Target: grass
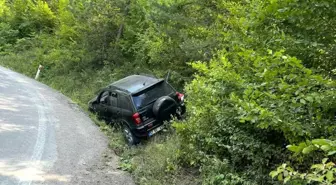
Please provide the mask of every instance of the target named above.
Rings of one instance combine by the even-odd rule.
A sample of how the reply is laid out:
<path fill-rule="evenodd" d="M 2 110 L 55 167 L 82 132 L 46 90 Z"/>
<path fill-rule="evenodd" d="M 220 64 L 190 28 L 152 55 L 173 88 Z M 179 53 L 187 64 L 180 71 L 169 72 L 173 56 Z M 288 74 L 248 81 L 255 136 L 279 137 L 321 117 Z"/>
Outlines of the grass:
<path fill-rule="evenodd" d="M 162 132 L 136 146 L 130 147 L 125 143 L 122 132 L 110 125 L 97 119 L 94 114 L 89 113 L 92 120 L 96 123 L 109 139 L 109 146 L 120 158 L 119 168 L 126 171 L 130 172 L 137 184 L 146 185 L 181 184 L 202 184 L 197 170 L 188 170 L 179 166 L 179 139 L 171 127 L 163 133 Z M 111 68 L 105 68 L 99 71 L 89 70 L 78 72 L 70 72 L 66 75 L 61 75 L 49 69 L 42 71 L 40 81 L 61 92 L 70 98 L 84 110 L 88 110 L 87 102 L 95 95 L 96 91 L 113 81 L 132 72 L 126 69 L 117 71 Z M 34 55 L 30 49 L 17 55 L 10 55 L 0 56 L 0 65 L 2 65 L 31 77 L 34 77 L 35 69 L 38 63 L 33 61 L 25 61 Z"/>
<path fill-rule="evenodd" d="M 157 185 L 164 184 L 200 184 L 199 180 L 195 179 L 183 169 L 179 165 L 179 143 L 178 138 L 173 134 L 163 134 L 154 139 L 146 145 L 141 147 L 137 151 L 136 155 L 132 159 L 132 174 L 136 177 L 136 181 L 142 184 L 153 184 Z"/>

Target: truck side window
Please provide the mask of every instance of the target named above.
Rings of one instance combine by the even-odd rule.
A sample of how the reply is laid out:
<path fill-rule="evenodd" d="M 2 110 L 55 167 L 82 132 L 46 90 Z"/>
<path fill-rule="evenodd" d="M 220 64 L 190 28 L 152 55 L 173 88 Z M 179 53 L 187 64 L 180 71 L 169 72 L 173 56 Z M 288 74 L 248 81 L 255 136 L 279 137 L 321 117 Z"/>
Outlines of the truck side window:
<path fill-rule="evenodd" d="M 117 107 L 118 105 L 118 97 L 116 96 L 112 96 L 111 92 L 110 95 L 108 97 L 108 103 L 110 106 Z"/>
<path fill-rule="evenodd" d="M 130 100 L 129 96 L 123 95 L 121 95 L 119 99 L 119 105 L 121 109 L 130 110 L 132 110 L 131 103 L 130 105 Z"/>

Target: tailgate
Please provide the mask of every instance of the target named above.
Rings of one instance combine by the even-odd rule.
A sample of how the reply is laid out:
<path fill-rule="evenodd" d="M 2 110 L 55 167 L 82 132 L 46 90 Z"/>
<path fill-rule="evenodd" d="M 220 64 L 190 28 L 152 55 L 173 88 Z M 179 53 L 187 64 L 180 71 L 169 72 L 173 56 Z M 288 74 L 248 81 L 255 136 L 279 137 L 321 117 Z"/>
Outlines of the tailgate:
<path fill-rule="evenodd" d="M 153 111 L 152 111 L 154 103 L 154 102 L 150 104 L 143 108 L 139 110 L 138 111 L 139 115 L 140 113 L 140 117 L 144 124 L 148 123 L 154 120 L 154 116 L 155 118 Z"/>

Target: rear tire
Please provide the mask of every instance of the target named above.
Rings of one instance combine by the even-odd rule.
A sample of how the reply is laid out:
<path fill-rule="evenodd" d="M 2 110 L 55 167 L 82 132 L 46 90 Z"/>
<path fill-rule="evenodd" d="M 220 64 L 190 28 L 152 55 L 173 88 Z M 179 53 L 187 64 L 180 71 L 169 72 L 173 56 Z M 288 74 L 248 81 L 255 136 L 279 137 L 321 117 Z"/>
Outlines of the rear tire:
<path fill-rule="evenodd" d="M 159 98 L 155 101 L 155 102 L 153 106 L 153 112 L 156 118 L 162 121 L 165 121 L 170 120 L 171 116 L 175 114 L 178 107 L 178 105 L 174 99 L 168 96 L 164 96 Z"/>
<path fill-rule="evenodd" d="M 124 124 L 123 129 L 123 133 L 126 141 L 128 145 L 133 146 L 131 145 L 136 145 L 140 143 L 140 139 L 133 134 L 130 129 L 126 124 Z"/>

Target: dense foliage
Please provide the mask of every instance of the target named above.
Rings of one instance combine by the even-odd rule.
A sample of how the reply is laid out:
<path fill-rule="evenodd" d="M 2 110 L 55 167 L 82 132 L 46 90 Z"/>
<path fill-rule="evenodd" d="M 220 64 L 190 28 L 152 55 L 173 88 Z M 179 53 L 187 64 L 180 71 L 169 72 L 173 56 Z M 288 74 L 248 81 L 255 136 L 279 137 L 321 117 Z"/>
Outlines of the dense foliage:
<path fill-rule="evenodd" d="M 187 182 L 174 179 L 174 177 L 183 178 L 182 174 L 191 169 L 193 176 L 200 176 L 204 184 L 277 184 L 268 173 L 283 163 L 290 163 L 293 168 L 292 173 L 295 183 L 306 184 L 312 182 L 305 178 L 297 179 L 297 174 L 309 173 L 310 165 L 323 161 L 323 165 L 336 161 L 331 156 L 327 161 L 321 152 L 313 152 L 308 155 L 293 155 L 286 150 L 286 146 L 321 138 L 335 140 L 336 134 L 335 116 L 336 108 L 335 74 L 336 70 L 335 52 L 336 46 L 336 2 L 327 0 L 215 0 L 211 1 L 187 0 L 116 0 L 112 1 L 100 0 L 14 0 L 0 0 L 0 63 L 33 77 L 38 64 L 45 66 L 40 80 L 66 94 L 84 107 L 95 91 L 114 80 L 133 73 L 151 73 L 161 77 L 171 70 L 171 82 L 180 90 L 185 89 L 187 95 L 188 119 L 172 124 L 176 129 L 176 134 L 158 144 L 141 148 L 143 151 L 134 160 L 127 158 L 125 168 L 133 171 L 138 181 L 143 184 L 165 184 Z M 321 175 L 332 182 L 330 172 Z M 278 171 L 277 176 L 284 173 L 285 166 Z M 160 155 L 165 147 L 167 148 L 165 155 Z M 149 163 L 144 163 L 142 159 L 148 159 Z M 159 176 L 162 180 L 154 179 Z"/>
<path fill-rule="evenodd" d="M 297 145 L 289 145 L 286 147 L 297 155 L 303 154 L 307 155 L 315 151 L 323 151 L 327 157 L 322 159 L 322 163 L 315 164 L 310 167 L 311 168 L 310 172 L 306 173 L 302 173 L 298 171 L 296 171 L 285 163 L 280 166 L 274 171 L 273 170 L 270 174 L 273 178 L 277 177 L 279 181 L 287 182 L 291 182 L 295 184 L 320 183 L 320 184 L 331 185 L 336 183 L 336 177 L 335 179 L 336 169 L 336 164 L 332 161 L 336 159 L 333 157 L 336 153 L 336 141 L 329 140 L 325 139 L 315 139 L 315 140 L 304 142 Z"/>
<path fill-rule="evenodd" d="M 272 183 L 268 182 L 267 169 L 272 168 L 283 161 L 290 160 L 291 156 L 283 149 L 286 144 L 302 141 L 309 138 L 330 137 L 335 135 L 334 114 L 333 109 L 335 105 L 335 82 L 328 80 L 324 80 L 321 76 L 315 75 L 308 69 L 304 67 L 298 59 L 285 55 L 281 52 L 271 53 L 267 55 L 262 55 L 250 50 L 244 50 L 236 52 L 224 53 L 207 64 L 198 62 L 191 65 L 199 72 L 194 80 L 187 86 L 188 102 L 190 117 L 188 121 L 175 125 L 184 141 L 182 158 L 192 165 L 204 164 L 213 166 L 212 161 L 221 162 L 220 168 L 228 169 L 220 171 L 214 178 L 226 179 L 229 172 L 241 177 L 254 180 L 250 182 L 243 180 L 247 183 L 259 184 Z M 240 184 L 240 181 L 228 181 L 228 184 Z M 212 185 L 214 179 L 209 179 Z"/>

